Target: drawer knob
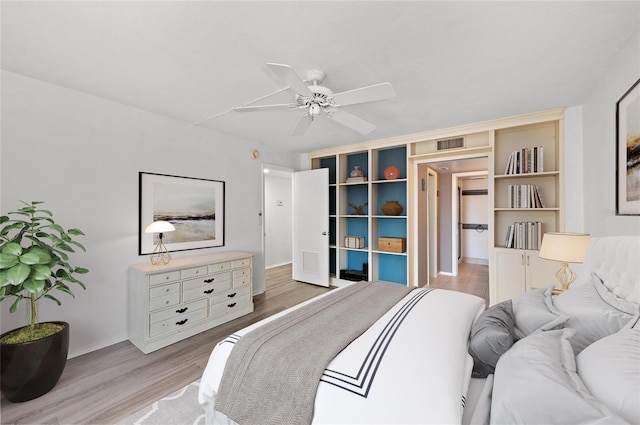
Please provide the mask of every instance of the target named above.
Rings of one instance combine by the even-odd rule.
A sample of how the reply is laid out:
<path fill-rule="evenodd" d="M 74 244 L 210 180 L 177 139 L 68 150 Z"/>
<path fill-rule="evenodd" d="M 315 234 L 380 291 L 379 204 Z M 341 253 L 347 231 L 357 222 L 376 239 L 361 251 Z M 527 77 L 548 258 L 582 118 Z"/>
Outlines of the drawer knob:
<path fill-rule="evenodd" d="M 226 295 L 230 298 L 231 298 L 235 297 L 237 293 L 236 292 Z"/>
<path fill-rule="evenodd" d="M 208 278 L 210 279 L 205 279 L 204 282 L 206 283 L 210 283 L 214 281 L 216 279 L 212 278 Z"/>
<path fill-rule="evenodd" d="M 229 309 L 230 308 L 232 308 L 236 305 L 235 301 L 234 303 L 228 304 Z"/>
<path fill-rule="evenodd" d="M 183 313 L 187 311 L 188 309 L 188 307 L 184 307 L 186 308 L 183 308 L 176 310 L 176 313 Z"/>
<path fill-rule="evenodd" d="M 175 324 L 180 326 L 185 324 L 186 322 L 187 324 L 188 319 L 186 319 L 176 322 L 177 323 Z"/>
<path fill-rule="evenodd" d="M 214 289 L 211 289 L 203 291 L 205 294 L 210 294 L 214 292 Z"/>
<path fill-rule="evenodd" d="M 171 302 L 168 300 L 166 302 L 165 300 L 165 305 L 167 305 Z"/>

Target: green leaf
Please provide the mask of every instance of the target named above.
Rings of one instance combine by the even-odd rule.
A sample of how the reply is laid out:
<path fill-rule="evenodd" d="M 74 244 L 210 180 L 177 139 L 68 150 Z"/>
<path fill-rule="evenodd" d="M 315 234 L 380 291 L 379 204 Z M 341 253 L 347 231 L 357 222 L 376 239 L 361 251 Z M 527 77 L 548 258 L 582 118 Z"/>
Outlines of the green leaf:
<path fill-rule="evenodd" d="M 23 283 L 28 277 L 31 271 L 31 267 L 24 264 L 20 263 L 8 269 L 7 275 L 7 279 L 10 284 L 15 285 L 19 285 Z"/>
<path fill-rule="evenodd" d="M 23 285 L 25 290 L 31 293 L 37 293 L 43 290 L 45 286 L 45 285 L 44 281 L 40 280 L 28 279 L 24 281 Z"/>
<path fill-rule="evenodd" d="M 7 216 L 0 216 L 0 224 L 4 224 L 6 222 L 10 221 L 10 218 Z"/>
<path fill-rule="evenodd" d="M 47 266 L 38 264 L 33 267 L 32 270 L 31 274 L 31 278 L 35 280 L 45 280 L 50 278 L 51 276 L 51 269 Z"/>
<path fill-rule="evenodd" d="M 56 287 L 56 289 L 69 295 L 75 298 L 74 294 L 71 291 L 68 287 L 63 285 L 61 287 L 60 285 Z"/>
<path fill-rule="evenodd" d="M 50 216 L 53 216 L 52 212 L 48 210 L 40 209 L 38 209 L 37 212 L 41 212 L 46 214 Z M 38 202 L 38 204 L 42 203 L 43 202 Z"/>
<path fill-rule="evenodd" d="M 78 280 L 75 280 L 75 284 L 76 283 L 80 286 L 85 290 L 86 290 L 86 287 L 84 283 Z"/>
<path fill-rule="evenodd" d="M 0 253 L 0 269 L 7 269 L 12 267 L 19 263 L 19 258 L 15 255 L 10 254 Z"/>
<path fill-rule="evenodd" d="M 68 230 L 68 232 L 69 234 L 78 236 L 79 235 L 85 235 L 80 229 L 74 228 L 72 228 Z"/>
<path fill-rule="evenodd" d="M 51 224 L 47 226 L 45 226 L 52 229 L 58 232 L 59 233 L 63 234 L 64 232 L 64 230 L 60 225 L 56 224 Z"/>
<path fill-rule="evenodd" d="M 85 268 L 78 267 L 73 270 L 76 273 L 81 274 L 85 274 L 89 272 L 89 270 Z"/>
<path fill-rule="evenodd" d="M 9 270 L 4 270 L 0 271 L 0 287 L 3 288 L 6 286 L 10 285 L 10 284 L 7 277 L 8 271 Z"/>
<path fill-rule="evenodd" d="M 23 297 L 22 295 L 18 295 L 16 300 L 13 303 L 10 308 L 10 313 L 14 313 L 16 312 L 20 302 L 22 301 Z"/>
<path fill-rule="evenodd" d="M 44 265 L 48 263 L 51 261 L 51 257 L 47 250 L 43 248 L 38 246 L 34 246 L 34 247 L 28 250 L 29 253 L 37 256 L 39 260 L 36 264 L 40 264 Z"/>
<path fill-rule="evenodd" d="M 85 253 L 86 251 L 85 247 L 81 244 L 75 241 L 71 240 L 68 241 L 68 242 L 78 247 L 84 251 Z"/>
<path fill-rule="evenodd" d="M 61 243 L 57 245 L 56 244 L 55 248 L 61 250 L 63 250 L 69 252 L 75 252 L 70 246 L 65 243 Z"/>
<path fill-rule="evenodd" d="M 40 259 L 38 255 L 31 253 L 25 253 L 19 257 L 19 259 L 22 264 L 31 265 L 39 264 Z"/>
<path fill-rule="evenodd" d="M 60 305 L 61 307 L 61 302 L 59 300 L 52 296 L 48 294 L 47 293 L 44 297 L 53 301 L 57 303 L 59 307 Z"/>
<path fill-rule="evenodd" d="M 4 246 L 0 252 L 7 254 L 11 254 L 15 256 L 17 256 L 21 255 L 23 250 L 21 246 L 18 243 L 12 242 Z"/>

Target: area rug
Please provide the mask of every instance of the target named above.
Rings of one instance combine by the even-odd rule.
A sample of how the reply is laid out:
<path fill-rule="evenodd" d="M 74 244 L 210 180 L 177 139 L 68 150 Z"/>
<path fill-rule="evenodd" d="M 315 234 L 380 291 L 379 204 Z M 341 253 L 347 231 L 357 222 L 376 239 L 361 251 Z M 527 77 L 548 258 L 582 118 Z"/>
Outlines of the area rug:
<path fill-rule="evenodd" d="M 198 402 L 198 397 L 199 381 L 195 381 L 181 389 L 155 402 L 149 406 L 131 415 L 125 419 L 117 423 L 117 425 L 203 425 L 205 422 L 205 416 L 203 407 Z"/>

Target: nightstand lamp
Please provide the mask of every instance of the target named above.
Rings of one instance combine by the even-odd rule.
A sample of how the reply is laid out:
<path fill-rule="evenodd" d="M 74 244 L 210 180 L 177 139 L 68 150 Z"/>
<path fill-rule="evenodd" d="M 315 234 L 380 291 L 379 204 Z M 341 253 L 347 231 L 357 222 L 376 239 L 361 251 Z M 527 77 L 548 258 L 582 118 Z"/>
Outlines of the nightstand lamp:
<path fill-rule="evenodd" d="M 560 289 L 567 290 L 576 277 L 575 272 L 570 268 L 569 263 L 583 263 L 588 245 L 590 236 L 589 234 L 575 233 L 544 233 L 539 255 L 540 258 L 562 262 L 560 267 L 556 274 L 557 279 L 560 283 Z"/>
<path fill-rule="evenodd" d="M 152 265 L 163 264 L 167 264 L 171 261 L 171 257 L 163 242 L 163 233 L 168 232 L 175 231 L 175 227 L 170 222 L 164 221 L 156 221 L 145 227 L 145 233 L 158 233 L 158 237 L 159 239 L 150 258 Z"/>

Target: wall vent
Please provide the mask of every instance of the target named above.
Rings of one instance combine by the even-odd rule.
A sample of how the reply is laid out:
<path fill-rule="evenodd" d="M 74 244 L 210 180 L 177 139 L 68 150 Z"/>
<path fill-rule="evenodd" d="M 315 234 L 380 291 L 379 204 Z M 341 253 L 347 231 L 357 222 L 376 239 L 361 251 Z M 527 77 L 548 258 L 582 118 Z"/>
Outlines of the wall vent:
<path fill-rule="evenodd" d="M 455 138 L 443 140 L 438 140 L 437 143 L 437 151 L 446 150 L 450 149 L 463 148 L 464 146 L 464 137 L 458 137 L 460 138 Z"/>

